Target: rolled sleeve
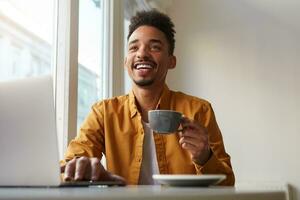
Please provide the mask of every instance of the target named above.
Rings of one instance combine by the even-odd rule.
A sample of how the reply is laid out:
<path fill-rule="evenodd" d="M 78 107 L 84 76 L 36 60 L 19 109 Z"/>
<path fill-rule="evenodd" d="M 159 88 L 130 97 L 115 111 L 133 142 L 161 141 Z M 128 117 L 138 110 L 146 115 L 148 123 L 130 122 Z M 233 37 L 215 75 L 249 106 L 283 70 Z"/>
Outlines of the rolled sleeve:
<path fill-rule="evenodd" d="M 103 153 L 105 148 L 104 141 L 103 126 L 102 126 L 101 103 L 98 103 L 93 106 L 91 111 L 83 123 L 80 129 L 78 136 L 70 142 L 66 151 L 64 158 L 64 160 L 60 161 L 61 166 L 64 165 L 68 161 L 76 157 L 86 156 L 87 157 L 97 157 L 101 159 Z"/>

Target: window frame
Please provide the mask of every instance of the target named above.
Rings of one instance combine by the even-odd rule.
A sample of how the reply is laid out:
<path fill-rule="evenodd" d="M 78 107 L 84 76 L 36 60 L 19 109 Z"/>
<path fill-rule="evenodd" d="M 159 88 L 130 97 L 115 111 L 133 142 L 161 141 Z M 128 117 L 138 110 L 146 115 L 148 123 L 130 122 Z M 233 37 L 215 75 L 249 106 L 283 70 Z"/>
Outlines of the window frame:
<path fill-rule="evenodd" d="M 56 116 L 57 131 L 60 157 L 62 159 L 69 143 L 77 134 L 77 113 L 78 73 L 78 35 L 79 13 L 79 0 L 55 0 L 55 20 L 54 48 L 53 66 L 54 71 L 53 73 L 54 81 Z M 103 72 L 103 98 L 109 98 L 124 93 L 124 67 L 124 55 L 123 50 L 124 38 L 123 19 L 124 4 L 123 0 L 103 0 L 104 11 L 102 19 L 104 20 L 104 32 L 102 40 L 104 45 L 103 49 L 107 49 L 107 51 L 103 51 L 103 63 L 101 64 Z"/>
<path fill-rule="evenodd" d="M 104 38 L 104 48 L 108 50 L 106 55 L 103 55 L 103 66 L 109 66 L 106 68 L 104 68 L 104 74 L 106 78 L 105 82 L 107 83 L 105 92 L 103 96 L 104 98 L 108 98 L 124 94 L 124 50 L 123 52 L 124 46 L 124 0 L 104 0 L 104 25 L 105 31 Z"/>
<path fill-rule="evenodd" d="M 76 136 L 77 120 L 77 96 L 78 74 L 78 26 L 79 4 L 79 0 L 68 0 L 62 1 L 56 0 L 56 11 L 57 9 L 55 24 L 55 34 L 54 48 L 55 46 L 54 61 L 55 99 L 56 117 L 57 131 L 60 157 L 61 159 L 70 140 Z"/>

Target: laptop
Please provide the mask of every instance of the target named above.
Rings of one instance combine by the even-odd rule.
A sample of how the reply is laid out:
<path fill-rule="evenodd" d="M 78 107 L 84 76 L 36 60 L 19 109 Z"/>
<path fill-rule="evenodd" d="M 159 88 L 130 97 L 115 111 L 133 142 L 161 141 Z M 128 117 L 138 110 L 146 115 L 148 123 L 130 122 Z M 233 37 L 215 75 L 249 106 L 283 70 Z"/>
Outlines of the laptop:
<path fill-rule="evenodd" d="M 55 114 L 53 90 L 53 80 L 51 76 L 40 76 L 42 77 L 28 78 L 14 81 L 0 82 L 0 158 L 1 162 L 0 175 L 0 186 L 77 186 L 100 185 L 122 185 L 122 183 L 116 182 L 109 182 L 105 181 L 95 182 L 84 181 L 80 182 L 62 182 L 60 176 L 59 156 Z"/>

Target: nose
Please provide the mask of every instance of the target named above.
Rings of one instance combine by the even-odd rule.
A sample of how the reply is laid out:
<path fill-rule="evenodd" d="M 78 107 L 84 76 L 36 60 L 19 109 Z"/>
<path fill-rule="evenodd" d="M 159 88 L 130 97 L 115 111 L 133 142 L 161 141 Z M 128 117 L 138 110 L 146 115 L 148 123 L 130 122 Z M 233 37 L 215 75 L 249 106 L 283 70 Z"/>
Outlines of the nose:
<path fill-rule="evenodd" d="M 139 48 L 136 55 L 137 55 L 137 58 L 142 59 L 149 58 L 149 53 L 146 47 L 144 46 L 143 46 Z"/>

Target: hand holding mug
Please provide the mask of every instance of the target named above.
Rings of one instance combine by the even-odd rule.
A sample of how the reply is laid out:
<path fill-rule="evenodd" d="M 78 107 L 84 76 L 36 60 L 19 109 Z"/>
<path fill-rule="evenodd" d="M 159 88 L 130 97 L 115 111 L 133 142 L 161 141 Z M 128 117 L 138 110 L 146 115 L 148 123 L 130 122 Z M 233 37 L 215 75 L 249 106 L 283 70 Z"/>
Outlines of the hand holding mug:
<path fill-rule="evenodd" d="M 200 125 L 200 123 L 196 121 L 188 119 L 187 117 L 182 117 L 181 121 L 181 125 L 183 128 L 182 132 L 180 134 L 180 138 L 179 142 L 182 148 L 188 151 L 190 154 L 193 161 L 198 164 L 203 165 L 207 162 L 210 157 L 212 152 L 211 151 L 208 140 L 208 133 L 206 128 Z"/>
<path fill-rule="evenodd" d="M 199 122 L 191 120 L 186 117 L 184 117 L 182 113 L 171 110 L 152 110 L 148 112 L 149 125 L 151 129 L 157 133 L 164 134 L 170 134 L 179 132 L 180 138 L 179 142 L 182 148 L 186 150 L 190 153 L 192 160 L 196 163 L 201 165 L 205 164 L 210 157 L 212 152 L 209 146 L 207 129 L 205 127 L 201 126 Z M 178 130 L 181 124 L 182 130 Z"/>

